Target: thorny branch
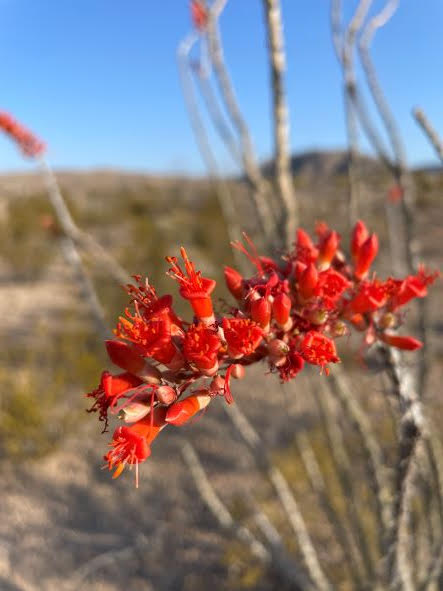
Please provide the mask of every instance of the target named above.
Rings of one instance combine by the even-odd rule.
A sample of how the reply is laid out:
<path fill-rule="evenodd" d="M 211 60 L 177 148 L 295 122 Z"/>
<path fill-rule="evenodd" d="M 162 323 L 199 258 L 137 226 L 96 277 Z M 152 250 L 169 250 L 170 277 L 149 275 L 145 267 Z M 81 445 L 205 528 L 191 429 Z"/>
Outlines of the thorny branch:
<path fill-rule="evenodd" d="M 290 249 L 298 224 L 298 206 L 292 180 L 289 139 L 289 113 L 284 85 L 284 74 L 286 67 L 280 0 L 263 0 L 268 37 L 269 55 L 271 67 L 271 84 L 273 100 L 273 113 L 275 156 L 275 168 L 276 180 L 281 202 L 280 227 L 285 236 L 285 247 Z"/>
<path fill-rule="evenodd" d="M 413 109 L 413 115 L 417 122 L 420 126 L 431 143 L 435 151 L 442 162 L 443 162 L 443 143 L 434 127 L 432 125 L 422 109 L 418 107 Z"/>
<path fill-rule="evenodd" d="M 227 508 L 221 500 L 211 484 L 194 447 L 185 440 L 180 440 L 180 450 L 201 497 L 208 508 L 217 520 L 222 529 L 232 533 L 242 542 L 248 546 L 251 554 L 266 566 L 276 568 L 286 581 L 300 590 L 310 589 L 313 591 L 312 586 L 306 578 L 288 557 L 282 548 L 280 538 L 263 512 L 256 509 L 255 519 L 268 543 L 268 548 L 258 540 L 247 527 L 236 522 Z"/>
<path fill-rule="evenodd" d="M 275 232 L 274 213 L 270 207 L 267 183 L 263 177 L 255 156 L 249 130 L 239 108 L 229 73 L 226 67 L 218 27 L 218 20 L 228 0 L 215 0 L 209 12 L 207 31 L 209 53 L 215 74 L 226 109 L 230 116 L 233 124 L 239 135 L 242 147 L 243 166 L 248 180 L 253 190 L 253 196 L 256 209 L 265 237 L 269 241 L 275 238 Z"/>
<path fill-rule="evenodd" d="M 310 577 L 320 591 L 332 591 L 332 587 L 321 567 L 317 553 L 313 544 L 301 511 L 287 481 L 281 471 L 270 461 L 266 448 L 258 434 L 249 421 L 236 404 L 223 407 L 235 428 L 249 449 L 257 467 L 270 481 L 285 512 L 289 522 L 295 534 Z"/>

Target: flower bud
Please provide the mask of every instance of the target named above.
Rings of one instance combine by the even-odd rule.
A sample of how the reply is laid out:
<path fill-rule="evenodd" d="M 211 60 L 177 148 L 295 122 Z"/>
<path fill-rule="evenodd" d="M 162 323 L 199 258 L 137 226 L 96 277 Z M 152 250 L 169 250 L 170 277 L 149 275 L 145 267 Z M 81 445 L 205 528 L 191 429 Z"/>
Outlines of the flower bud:
<path fill-rule="evenodd" d="M 409 351 L 414 351 L 420 349 L 423 345 L 423 343 L 416 339 L 410 336 L 403 336 L 392 334 L 387 333 L 383 333 L 380 337 L 381 340 L 387 344 L 396 348 Z"/>
<path fill-rule="evenodd" d="M 192 395 L 183 400 L 180 400 L 172 404 L 167 410 L 165 422 L 177 426 L 181 426 L 187 422 L 201 410 L 205 408 L 211 402 L 211 396 L 203 394 L 204 395 Z"/>
<path fill-rule="evenodd" d="M 137 402 L 133 402 L 128 404 L 118 412 L 118 418 L 125 421 L 125 422 L 134 423 L 140 420 L 144 417 L 149 413 L 151 409 L 150 405 L 145 404 Z"/>
<path fill-rule="evenodd" d="M 243 379 L 245 375 L 245 369 L 243 365 L 239 364 L 233 364 L 232 367 L 230 375 L 232 377 L 236 379 Z"/>
<path fill-rule="evenodd" d="M 150 364 L 141 356 L 128 344 L 122 341 L 114 340 L 107 340 L 105 343 L 109 358 L 117 366 L 139 377 L 149 383 L 158 384 L 161 380 L 161 374 L 159 370 Z"/>
<path fill-rule="evenodd" d="M 370 267 L 378 252 L 379 245 L 378 238 L 376 234 L 372 234 L 363 244 L 357 254 L 354 273 L 357 278 L 360 279 L 364 278 L 368 273 Z"/>
<path fill-rule="evenodd" d="M 366 240 L 369 236 L 368 231 L 364 223 L 360 220 L 358 220 L 355 225 L 353 231 L 351 241 L 351 250 L 352 258 L 356 261 L 359 252 L 361 247 Z"/>
<path fill-rule="evenodd" d="M 334 231 L 330 231 L 322 241 L 319 250 L 319 256 L 318 261 L 320 270 L 324 271 L 329 268 L 330 264 L 334 258 L 337 251 L 340 240 L 338 233 Z"/>
<path fill-rule="evenodd" d="M 170 386 L 166 385 L 161 385 L 156 390 L 156 397 L 162 404 L 169 405 L 173 403 L 177 398 L 177 394 L 174 388 Z"/>
<path fill-rule="evenodd" d="M 277 323 L 280 327 L 285 328 L 288 323 L 290 319 L 291 303 L 290 297 L 284 293 L 280 293 L 275 297 L 273 302 L 272 307 L 273 316 Z M 286 328 L 289 329 L 290 325 Z"/>
<path fill-rule="evenodd" d="M 228 266 L 225 266 L 224 273 L 225 281 L 228 288 L 230 292 L 237 300 L 241 300 L 243 296 L 243 279 L 240 273 L 236 270 Z"/>
<path fill-rule="evenodd" d="M 254 321 L 262 327 L 266 332 L 269 328 L 271 317 L 271 305 L 266 297 L 262 297 L 251 302 L 251 316 Z"/>
<path fill-rule="evenodd" d="M 300 295 L 306 300 L 311 298 L 314 294 L 318 281 L 318 272 L 314 264 L 310 263 L 307 267 L 302 273 L 299 279 L 298 287 Z"/>

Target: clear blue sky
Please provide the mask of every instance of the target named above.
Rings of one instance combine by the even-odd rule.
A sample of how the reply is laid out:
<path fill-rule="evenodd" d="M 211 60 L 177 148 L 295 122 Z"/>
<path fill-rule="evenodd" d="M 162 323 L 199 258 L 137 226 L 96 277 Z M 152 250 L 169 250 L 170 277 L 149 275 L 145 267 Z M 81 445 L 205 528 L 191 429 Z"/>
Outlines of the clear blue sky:
<path fill-rule="evenodd" d="M 114 167 L 163 172 L 172 171 L 199 173 L 203 168 L 184 108 L 176 66 L 176 46 L 190 29 L 187 0 L 0 0 L 1 110 L 8 110 L 49 143 L 49 159 L 58 168 Z M 375 38 L 373 55 L 387 96 L 394 108 L 408 147 L 408 158 L 413 164 L 436 161 L 431 149 L 410 115 L 411 106 L 421 105 L 443 136 L 443 0 L 402 0 L 393 21 Z M 283 0 L 288 66 L 287 87 L 292 118 L 291 145 L 293 150 L 343 147 L 345 143 L 340 73 L 333 52 L 329 29 L 329 0 Z M 261 0 L 231 0 L 221 20 L 227 62 L 231 69 L 240 104 L 250 125 L 258 153 L 264 158 L 270 155 L 272 148 L 268 78 Z M 29 168 L 11 144 L 0 137 L 0 171 Z M 220 161 L 227 170 L 231 162 L 219 144 L 215 144 Z M 348 15 L 355 6 L 355 0 L 342 0 Z M 374 0 L 374 9 L 379 9 L 384 3 Z"/>

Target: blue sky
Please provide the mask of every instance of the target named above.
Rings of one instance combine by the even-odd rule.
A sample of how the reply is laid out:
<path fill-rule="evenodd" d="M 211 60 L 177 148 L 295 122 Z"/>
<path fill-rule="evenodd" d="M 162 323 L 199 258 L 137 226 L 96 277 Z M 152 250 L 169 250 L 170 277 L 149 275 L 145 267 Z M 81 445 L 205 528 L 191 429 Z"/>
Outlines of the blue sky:
<path fill-rule="evenodd" d="M 176 46 L 190 29 L 187 0 L 4 0 L 0 0 L 1 110 L 9 111 L 48 142 L 50 160 L 56 167 L 71 168 L 115 167 L 158 172 L 178 171 L 194 174 L 204 170 L 195 144 L 182 99 L 176 63 Z M 405 139 L 410 163 L 437 163 L 433 151 L 409 114 L 413 105 L 420 105 L 443 136 L 443 2 L 439 0 L 402 0 L 398 12 L 387 27 L 380 31 L 374 42 L 373 55 L 386 94 L 394 108 Z M 291 148 L 297 152 L 307 149 L 345 147 L 345 140 L 340 73 L 332 47 L 329 29 L 329 0 L 283 0 L 288 67 L 287 84 L 291 116 Z M 230 0 L 221 21 L 226 57 L 237 91 L 239 102 L 250 126 L 258 154 L 265 159 L 272 152 L 272 135 L 262 7 L 260 0 Z M 0 140 L 0 171 L 26 169 L 31 166 L 3 136 Z M 223 169 L 229 170 L 231 160 L 214 138 L 214 146 Z M 357 3 L 353 0 L 342 0 L 348 17 Z M 374 0 L 374 11 L 381 8 L 383 1 Z"/>

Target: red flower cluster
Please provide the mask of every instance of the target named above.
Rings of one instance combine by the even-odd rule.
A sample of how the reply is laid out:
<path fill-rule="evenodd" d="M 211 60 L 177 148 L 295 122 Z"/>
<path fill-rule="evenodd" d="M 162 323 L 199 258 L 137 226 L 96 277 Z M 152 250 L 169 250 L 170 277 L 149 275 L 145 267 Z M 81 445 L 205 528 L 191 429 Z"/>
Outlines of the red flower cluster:
<path fill-rule="evenodd" d="M 233 245 L 247 255 L 257 271 L 248 279 L 232 268 L 225 267 L 225 281 L 236 302 L 227 316 L 215 315 L 211 296 L 216 282 L 202 276 L 181 248 L 182 264 L 174 257 L 167 257 L 170 268 L 167 274 L 178 282 L 181 297 L 189 301 L 195 317 L 191 323 L 181 320 L 174 311 L 170 294 L 160 297 L 148 282 L 135 275 L 135 284 L 126 287 L 132 301 L 114 330 L 117 339 L 106 342 L 109 357 L 123 372 L 116 375 L 104 371 L 99 387 L 87 395 L 95 400 L 90 411 L 97 411 L 106 431 L 109 415 L 116 415 L 128 424 L 115 429 L 110 450 L 105 457 L 109 469 L 115 469 L 114 477 L 118 476 L 126 465 L 138 467 L 150 454 L 150 444 L 167 425 L 182 426 L 207 406 L 215 396 L 223 396 L 228 404 L 234 402 L 230 387 L 231 378 L 242 378 L 248 365 L 265 360 L 271 372 L 278 374 L 281 381 L 292 380 L 303 368 L 305 363 L 316 365 L 329 374 L 328 364 L 340 362 L 334 341 L 354 328 L 365 333 L 365 342 L 369 345 L 378 340 L 405 350 L 416 350 L 422 344 L 412 337 L 396 335 L 395 330 L 403 321 L 399 309 L 412 299 L 426 296 L 428 287 L 436 278 L 438 273 L 428 274 L 422 267 L 417 274 L 402 279 L 369 277 L 370 267 L 378 252 L 378 236 L 369 234 L 363 222 L 359 221 L 354 228 L 351 243 L 352 262 L 348 262 L 340 248 L 340 236 L 323 223 L 316 225 L 316 242 L 304 231 L 298 230 L 293 250 L 282 257 L 280 261 L 258 255 L 253 243 L 245 236 L 247 247 L 238 242 Z"/>
<path fill-rule="evenodd" d="M 31 157 L 35 157 L 42 154 L 45 150 L 45 144 L 8 114 L 4 112 L 0 112 L 0 128 L 16 142 L 25 156 Z"/>

